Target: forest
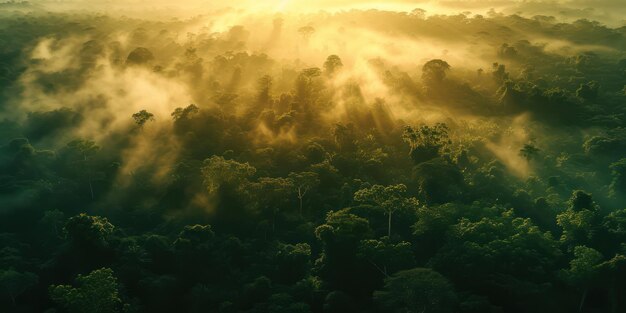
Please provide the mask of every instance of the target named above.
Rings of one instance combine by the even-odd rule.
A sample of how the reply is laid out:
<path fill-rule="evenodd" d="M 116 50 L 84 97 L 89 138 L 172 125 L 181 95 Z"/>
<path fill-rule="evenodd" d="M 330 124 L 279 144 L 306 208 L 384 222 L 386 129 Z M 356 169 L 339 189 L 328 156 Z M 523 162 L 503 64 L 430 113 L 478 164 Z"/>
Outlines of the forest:
<path fill-rule="evenodd" d="M 154 8 L 149 2 L 131 1 L 132 9 L 102 9 L 118 0 L 90 9 L 80 1 L 32 1 L 0 2 L 0 312 L 91 313 L 187 312 L 368 313 L 565 313 L 626 312 L 626 20 L 608 19 L 611 6 L 543 15 L 520 7 L 440 12 L 419 8 L 418 0 L 411 10 L 387 7 L 289 11 L 284 0 L 277 9 L 207 7 L 187 14 Z"/>

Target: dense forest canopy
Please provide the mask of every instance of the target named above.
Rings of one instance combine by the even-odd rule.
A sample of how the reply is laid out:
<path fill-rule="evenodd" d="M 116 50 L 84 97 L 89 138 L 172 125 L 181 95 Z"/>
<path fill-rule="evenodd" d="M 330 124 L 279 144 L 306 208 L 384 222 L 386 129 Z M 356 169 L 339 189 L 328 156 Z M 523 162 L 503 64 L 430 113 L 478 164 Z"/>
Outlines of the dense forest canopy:
<path fill-rule="evenodd" d="M 320 1 L 314 5 L 301 1 L 235 1 L 231 3 L 115 1 L 7 1 L 0 3 L 0 312 L 408 312 L 626 312 L 626 26 L 621 1 Z"/>

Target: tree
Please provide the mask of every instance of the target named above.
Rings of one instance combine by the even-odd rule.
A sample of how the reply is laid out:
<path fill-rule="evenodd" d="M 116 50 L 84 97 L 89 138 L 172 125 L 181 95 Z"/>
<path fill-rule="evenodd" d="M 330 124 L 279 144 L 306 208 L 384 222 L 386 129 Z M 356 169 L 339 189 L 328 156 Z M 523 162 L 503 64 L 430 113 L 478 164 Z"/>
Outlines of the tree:
<path fill-rule="evenodd" d="M 142 47 L 139 47 L 134 49 L 134 50 L 130 52 L 126 60 L 126 64 L 129 65 L 141 65 L 146 64 L 154 60 L 154 57 L 151 51 L 146 48 Z"/>
<path fill-rule="evenodd" d="M 416 8 L 411 11 L 409 15 L 418 19 L 425 19 L 426 14 L 426 10 L 420 8 Z"/>
<path fill-rule="evenodd" d="M 272 283 L 270 279 L 264 276 L 259 276 L 250 283 L 244 285 L 242 289 L 242 297 L 244 302 L 246 306 L 252 306 L 253 304 L 265 302 L 272 294 Z"/>
<path fill-rule="evenodd" d="M 310 270 L 311 262 L 311 248 L 309 244 L 305 243 L 299 243 L 294 245 L 289 244 L 278 243 L 277 250 L 273 261 L 278 282 L 289 284 L 292 284 L 305 278 Z"/>
<path fill-rule="evenodd" d="M 338 55 L 329 55 L 323 65 L 326 75 L 331 76 L 344 65 Z"/>
<path fill-rule="evenodd" d="M 610 167 L 612 176 L 612 180 L 609 189 L 609 197 L 620 199 L 620 196 L 626 196 L 626 158 L 622 158 L 617 162 L 611 164 Z"/>
<path fill-rule="evenodd" d="M 524 157 L 527 161 L 529 161 L 533 159 L 539 152 L 540 151 L 535 145 L 531 143 L 526 143 L 528 144 L 524 144 L 523 148 L 519 151 L 520 156 Z"/>
<path fill-rule="evenodd" d="M 256 168 L 247 163 L 241 163 L 234 160 L 228 160 L 221 156 L 213 156 L 204 160 L 201 169 L 203 184 L 207 191 L 206 198 L 208 201 L 203 205 L 211 210 L 213 217 L 212 221 L 216 228 L 223 226 L 229 227 L 232 231 L 236 229 L 242 232 L 250 232 L 255 230 L 254 226 L 258 226 L 257 222 L 259 206 L 255 202 L 255 183 L 251 182 L 251 179 L 256 172 Z"/>
<path fill-rule="evenodd" d="M 315 264 L 318 275 L 334 289 L 343 291 L 352 294 L 356 293 L 363 288 L 363 273 L 356 269 L 358 247 L 361 240 L 370 239 L 372 235 L 372 231 L 367 220 L 353 214 L 347 213 L 344 209 L 336 212 L 329 212 L 326 217 L 326 222 L 315 229 L 316 237 L 323 243 L 323 250 Z"/>
<path fill-rule="evenodd" d="M 568 201 L 569 206 L 568 208 L 576 212 L 579 212 L 584 210 L 597 211 L 598 207 L 593 200 L 592 195 L 581 190 L 577 190 L 572 193 L 572 195 Z"/>
<path fill-rule="evenodd" d="M 299 28 L 298 31 L 302 37 L 306 40 L 308 40 L 313 33 L 315 33 L 315 28 L 309 25 L 310 26 L 304 26 Z"/>
<path fill-rule="evenodd" d="M 142 110 L 138 112 L 133 114 L 132 117 L 137 125 L 141 128 L 149 121 L 154 121 L 154 114 L 151 113 L 145 110 Z"/>
<path fill-rule="evenodd" d="M 200 249 L 200 247 L 208 248 L 208 246 L 215 235 L 212 229 L 211 225 L 186 225 L 183 229 L 179 234 L 178 237 L 174 243 L 174 246 L 178 249 Z"/>
<path fill-rule="evenodd" d="M 271 227 L 272 233 L 275 232 L 276 226 L 276 219 L 281 209 L 286 208 L 291 201 L 294 190 L 294 182 L 292 179 L 279 177 L 275 178 L 269 177 L 262 177 L 258 179 L 258 183 L 254 184 L 256 197 L 259 208 L 264 216 L 271 219 Z"/>
<path fill-rule="evenodd" d="M 98 216 L 91 216 L 84 213 L 79 214 L 79 215 L 69 218 L 64 227 L 64 231 L 69 240 L 78 247 L 83 247 L 104 246 L 108 244 L 108 237 L 113 233 L 114 227 L 108 220 L 107 218 Z"/>
<path fill-rule="evenodd" d="M 549 274 L 561 255 L 558 243 L 549 232 L 544 232 L 532 223 L 531 219 L 515 217 L 513 210 L 506 210 L 497 207 L 490 209 L 493 213 L 481 218 L 462 218 L 447 231 L 445 245 L 438 250 L 435 256 L 430 259 L 429 264 L 436 270 L 452 280 L 460 288 L 466 290 L 480 290 L 488 294 L 499 295 L 498 304 L 510 308 L 520 301 L 527 301 L 542 296 Z M 494 215 L 494 210 L 502 212 L 498 215 Z"/>
<path fill-rule="evenodd" d="M 413 235 L 416 236 L 420 246 L 417 257 L 420 259 L 428 259 L 434 254 L 445 244 L 446 234 L 451 227 L 456 224 L 461 216 L 467 216 L 467 212 L 480 212 L 480 208 L 473 207 L 471 208 L 455 203 L 447 203 L 436 206 L 429 206 L 423 205 L 419 207 L 416 212 L 416 222 L 412 225 Z"/>
<path fill-rule="evenodd" d="M 424 312 L 437 313 L 450 313 L 454 311 L 457 298 L 453 287 L 444 276 L 431 269 L 425 268 L 416 268 L 408 270 L 401 271 L 386 279 L 383 290 L 374 292 L 374 300 L 384 312 L 413 313 L 420 313 Z"/>
<path fill-rule="evenodd" d="M 307 68 L 301 71 L 296 78 L 295 85 L 295 98 L 299 101 L 304 105 L 309 104 L 314 98 L 315 93 L 316 89 L 314 87 L 314 78 L 321 76 L 321 70 L 316 67 L 312 68 Z"/>
<path fill-rule="evenodd" d="M 355 125 L 351 123 L 346 125 L 339 123 L 334 125 L 332 132 L 333 138 L 335 142 L 343 152 L 344 151 L 348 152 L 356 149 L 356 136 L 354 126 Z"/>
<path fill-rule="evenodd" d="M 50 231 L 48 233 L 52 240 L 60 238 L 62 226 L 65 219 L 65 215 L 61 211 L 57 210 L 48 210 L 44 212 L 43 216 L 39 222 Z"/>
<path fill-rule="evenodd" d="M 272 98 L 271 93 L 271 92 L 273 81 L 272 77 L 268 75 L 265 75 L 260 78 L 259 78 L 257 82 L 258 90 L 257 100 L 259 104 L 261 104 L 265 105 L 269 104 Z"/>
<path fill-rule="evenodd" d="M 247 163 L 242 163 L 232 160 L 227 160 L 223 157 L 219 156 L 212 156 L 204 161 L 201 170 L 204 180 L 205 185 L 210 192 L 213 193 L 218 191 L 220 187 L 224 186 L 238 188 L 243 184 L 247 183 L 250 177 L 255 174 L 256 169 Z"/>
<path fill-rule="evenodd" d="M 350 296 L 345 293 L 341 291 L 332 291 L 326 295 L 325 300 L 324 298 L 323 312 L 328 313 L 334 313 L 355 312 L 355 307 L 354 300 Z"/>
<path fill-rule="evenodd" d="M 436 204 L 449 202 L 461 199 L 467 189 L 464 179 L 463 172 L 454 164 L 440 158 L 436 158 L 428 161 L 422 162 L 414 167 L 411 174 L 411 192 L 418 195 L 426 204 Z"/>
<path fill-rule="evenodd" d="M 80 169 L 79 175 L 84 175 L 87 181 L 90 191 L 91 199 L 95 198 L 93 185 L 93 181 L 95 174 L 93 170 L 92 160 L 95 155 L 100 149 L 100 147 L 96 145 L 94 141 L 78 139 L 67 143 L 66 150 L 70 156 L 70 162 L 73 163 L 78 164 Z"/>
<path fill-rule="evenodd" d="M 560 240 L 569 247 L 579 244 L 589 244 L 594 237 L 595 231 L 595 222 L 596 217 L 595 213 L 589 210 L 576 211 L 569 209 L 557 215 L 557 223 L 563 230 Z"/>
<path fill-rule="evenodd" d="M 117 280 L 112 270 L 108 268 L 102 268 L 93 271 L 87 275 L 78 275 L 76 279 L 77 287 L 73 287 L 69 285 L 53 285 L 49 287 L 50 298 L 55 302 L 66 309 L 70 313 L 115 313 L 120 311 L 122 303 L 118 293 L 118 287 Z"/>
<path fill-rule="evenodd" d="M 617 210 L 610 213 L 604 217 L 602 227 L 606 230 L 612 235 L 614 235 L 617 242 L 626 242 L 626 209 L 620 209 L 622 210 Z"/>
<path fill-rule="evenodd" d="M 595 282 L 598 278 L 600 271 L 599 265 L 602 263 L 603 257 L 599 252 L 591 248 L 584 246 L 576 246 L 574 249 L 574 258 L 570 261 L 570 265 L 569 269 L 561 271 L 561 275 L 565 281 L 582 291 L 581 299 L 578 308 L 580 313 L 582 311 L 588 290 Z"/>
<path fill-rule="evenodd" d="M 597 82 L 595 81 L 591 81 L 583 85 L 582 82 L 579 87 L 576 91 L 576 96 L 579 98 L 586 100 L 595 100 L 598 96 L 599 90 L 599 86 Z"/>
<path fill-rule="evenodd" d="M 302 215 L 303 207 L 303 200 L 308 191 L 316 187 L 319 183 L 319 178 L 317 173 L 313 172 L 304 172 L 296 173 L 292 172 L 288 176 L 296 190 L 296 194 L 299 201 L 299 209 L 300 215 Z"/>
<path fill-rule="evenodd" d="M 564 211 L 556 216 L 557 223 L 563 230 L 560 241 L 570 248 L 580 245 L 591 245 L 596 238 L 596 234 L 600 223 L 597 206 L 593 200 L 591 195 L 581 190 L 576 190 L 568 201 L 569 207 Z"/>
<path fill-rule="evenodd" d="M 178 266 L 178 270 L 176 273 L 176 279 L 190 285 L 204 280 L 213 279 L 217 276 L 223 275 L 226 268 L 220 267 L 220 262 L 228 262 L 228 256 L 220 255 L 220 243 L 212 229 L 212 225 L 201 225 L 198 224 L 185 226 L 176 239 L 173 245 Z"/>
<path fill-rule="evenodd" d="M 509 77 L 509 73 L 507 72 L 506 71 L 506 67 L 504 64 L 494 63 L 492 65 L 492 76 L 497 83 L 501 84 L 507 81 Z"/>
<path fill-rule="evenodd" d="M 358 258 L 367 262 L 381 274 L 386 277 L 400 270 L 407 269 L 414 266 L 415 260 L 412 249 L 411 244 L 404 241 L 396 243 L 392 243 L 389 239 L 382 240 L 369 239 L 371 240 L 362 240 L 359 244 L 357 255 Z"/>
<path fill-rule="evenodd" d="M 446 72 L 450 69 L 450 65 L 447 62 L 440 59 L 434 59 L 425 63 L 422 68 L 422 79 L 425 84 L 429 86 L 434 86 L 440 83 L 444 80 L 446 76 Z"/>
<path fill-rule="evenodd" d="M 611 259 L 602 263 L 599 266 L 601 273 L 600 281 L 602 282 L 602 286 L 606 286 L 609 291 L 611 313 L 616 313 L 624 310 L 623 303 L 621 306 L 619 301 L 621 293 L 626 289 L 626 255 L 618 254 Z M 620 306 L 622 310 L 618 310 Z"/>
<path fill-rule="evenodd" d="M 36 285 L 38 281 L 38 275 L 28 272 L 19 273 L 13 269 L 0 270 L 0 293 L 8 296 L 11 300 L 13 306 L 16 306 L 15 298 L 30 288 Z"/>
<path fill-rule="evenodd" d="M 509 46 L 507 43 L 503 43 L 500 48 L 498 52 L 498 55 L 503 58 L 510 59 L 515 59 L 518 55 L 517 49 L 513 46 Z"/>
<path fill-rule="evenodd" d="M 388 186 L 376 185 L 369 188 L 365 188 L 357 191 L 354 195 L 354 200 L 362 202 L 370 202 L 382 208 L 388 216 L 388 237 L 391 237 L 392 223 L 392 216 L 395 211 L 406 208 L 417 208 L 419 204 L 416 198 L 406 198 L 405 196 L 407 189 L 406 185 L 401 184 Z"/>
<path fill-rule="evenodd" d="M 183 119 L 188 119 L 193 115 L 199 112 L 199 108 L 194 104 L 190 104 L 190 105 L 184 108 L 178 107 L 171 113 L 172 118 L 176 121 Z"/>
<path fill-rule="evenodd" d="M 440 155 L 440 153 L 445 146 L 451 143 L 448 133 L 449 129 L 445 123 L 437 123 L 433 126 L 425 125 L 415 128 L 411 126 L 405 126 L 402 136 L 403 140 L 409 144 L 410 148 L 409 154 L 416 164 L 432 159 Z"/>

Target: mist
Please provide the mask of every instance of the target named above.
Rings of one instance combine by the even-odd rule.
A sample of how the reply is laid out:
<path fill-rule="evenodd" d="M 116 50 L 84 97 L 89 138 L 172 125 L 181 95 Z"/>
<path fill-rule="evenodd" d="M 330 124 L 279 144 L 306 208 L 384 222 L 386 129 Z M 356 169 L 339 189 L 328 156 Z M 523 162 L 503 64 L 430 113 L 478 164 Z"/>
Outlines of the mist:
<path fill-rule="evenodd" d="M 65 289 L 87 295 L 91 285 L 81 279 L 102 279 L 110 289 L 110 312 L 394 312 L 418 302 L 429 312 L 533 312 L 533 304 L 555 312 L 618 311 L 624 304 L 612 298 L 625 289 L 607 278 L 621 266 L 626 142 L 626 8 L 616 0 L 492 1 L 262 1 L 33 1 L 0 2 L 0 241 L 8 248 L 0 250 L 0 280 L 10 291 L 0 299 L 0 310 L 90 312 L 100 305 L 93 299 L 79 303 Z M 421 284 L 434 280 L 440 291 L 423 295 L 427 300 L 402 298 L 393 285 L 404 280 L 422 297 Z M 591 281 L 578 277 L 576 263 L 586 255 L 594 261 Z M 553 294 L 548 302 L 535 295 Z"/>

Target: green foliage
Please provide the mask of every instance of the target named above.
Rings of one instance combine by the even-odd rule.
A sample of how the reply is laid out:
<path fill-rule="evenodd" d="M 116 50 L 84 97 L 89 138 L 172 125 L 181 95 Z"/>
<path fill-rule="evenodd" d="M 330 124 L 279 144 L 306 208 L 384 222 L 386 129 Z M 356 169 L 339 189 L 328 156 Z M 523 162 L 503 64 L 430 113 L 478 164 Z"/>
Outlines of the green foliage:
<path fill-rule="evenodd" d="M 579 190 L 574 192 L 568 202 L 569 206 L 567 210 L 557 215 L 556 219 L 558 224 L 563 230 L 560 241 L 570 248 L 578 245 L 591 244 L 595 238 L 599 222 L 597 208 L 590 194 L 585 193 L 584 191 Z"/>
<path fill-rule="evenodd" d="M 587 100 L 594 100 L 598 97 L 599 89 L 598 83 L 594 81 L 592 81 L 585 84 L 580 84 L 579 88 L 576 91 L 576 96 L 582 99 Z"/>
<path fill-rule="evenodd" d="M 594 234 L 593 230 L 595 225 L 594 224 L 595 216 L 594 212 L 587 210 L 577 212 L 572 210 L 566 210 L 565 212 L 561 213 L 557 216 L 557 223 L 563 230 L 560 240 L 569 246 L 581 243 L 589 243 Z"/>
<path fill-rule="evenodd" d="M 415 210 L 419 205 L 418 199 L 412 198 L 406 198 L 405 196 L 407 189 L 406 185 L 401 184 L 396 185 L 386 186 L 377 185 L 359 190 L 354 195 L 354 200 L 362 202 L 375 204 L 383 209 L 388 216 L 388 232 L 387 236 L 391 238 L 392 217 L 393 213 L 398 210 Z"/>
<path fill-rule="evenodd" d="M 297 197 L 299 201 L 299 211 L 302 216 L 303 204 L 303 200 L 306 195 L 311 189 L 316 187 L 320 183 L 318 174 L 314 172 L 307 172 L 295 173 L 291 172 L 288 177 L 290 183 L 295 189 Z"/>
<path fill-rule="evenodd" d="M 379 206 L 386 210 L 389 214 L 407 204 L 406 202 L 412 200 L 404 198 L 407 190 L 406 186 L 402 184 L 388 186 L 376 185 L 369 188 L 365 188 L 357 191 L 354 195 L 354 200 L 364 202 L 369 202 Z M 412 198 L 413 202 L 412 204 L 417 204 L 416 200 Z"/>
<path fill-rule="evenodd" d="M 361 241 L 358 248 L 357 257 L 360 259 L 364 260 L 386 276 L 388 276 L 400 270 L 407 269 L 413 267 L 415 262 L 411 244 L 408 242 L 393 243 L 388 241 L 382 241 L 372 239 Z"/>
<path fill-rule="evenodd" d="M 419 236 L 430 233 L 435 233 L 439 235 L 443 235 L 447 229 L 447 227 L 455 223 L 461 214 L 458 205 L 452 204 L 451 203 L 436 207 L 429 207 L 423 206 L 418 209 L 418 220 L 413 227 L 414 231 L 414 234 Z"/>
<path fill-rule="evenodd" d="M 440 313 L 449 312 L 454 312 L 456 299 L 456 295 L 454 289 L 447 279 L 435 271 L 425 268 L 415 268 L 409 270 L 401 271 L 386 279 L 384 290 L 374 292 L 374 299 L 380 306 L 383 312 L 403 312 L 408 313 L 413 312 L 417 313 L 422 312 L 436 312 Z"/>
<path fill-rule="evenodd" d="M 434 204 L 443 203 L 460 199 L 466 189 L 463 173 L 456 165 L 437 159 L 433 160 L 421 163 L 413 168 L 411 177 L 414 190 L 413 193 L 417 194 L 421 200 L 429 204 Z"/>
<path fill-rule="evenodd" d="M 76 158 L 88 158 L 93 156 L 101 148 L 96 145 L 94 141 L 88 140 L 78 139 L 72 141 L 67 144 L 66 148 L 68 149 L 67 153 L 76 154 Z"/>
<path fill-rule="evenodd" d="M 0 312 L 356 312 L 457 312 L 461 313 L 534 312 L 625 312 L 626 277 L 626 178 L 625 37 L 610 14 L 602 14 L 603 3 L 594 3 L 595 11 L 583 10 L 581 0 L 566 12 L 550 3 L 516 5 L 515 14 L 453 15 L 361 9 L 293 15 L 285 8 L 279 17 L 260 11 L 241 19 L 244 10 L 215 10 L 192 17 L 165 19 L 117 4 L 115 13 L 91 8 L 70 13 L 49 10 L 57 3 L 0 2 L 0 246 Z M 150 123 L 166 109 L 172 118 Z M 527 15 L 539 6 L 546 16 Z M 434 53 L 443 59 L 420 59 Z M 79 273 L 75 286 L 66 285 Z"/>
<path fill-rule="evenodd" d="M 626 209 L 622 209 L 610 213 L 604 217 L 603 223 L 603 227 L 610 233 L 620 238 L 626 238 Z"/>
<path fill-rule="evenodd" d="M 416 164 L 433 159 L 441 154 L 443 148 L 451 143 L 448 132 L 449 130 L 446 124 L 442 123 L 438 123 L 433 126 L 425 125 L 418 128 L 414 128 L 410 126 L 406 126 L 402 136 L 403 140 L 409 144 L 410 148 L 410 155 Z"/>
<path fill-rule="evenodd" d="M 603 260 L 603 256 L 597 251 L 591 248 L 584 246 L 576 246 L 574 249 L 574 257 L 570 262 L 570 267 L 562 272 L 563 279 L 574 286 L 581 288 L 587 288 L 598 278 L 599 270 L 599 266 Z"/>
<path fill-rule="evenodd" d="M 100 246 L 108 245 L 108 238 L 113 232 L 115 227 L 109 222 L 107 218 L 98 216 L 91 216 L 84 213 L 79 214 L 79 215 L 69 218 L 64 227 L 64 232 L 69 240 L 73 243 L 79 246 L 87 246 L 91 245 Z"/>
<path fill-rule="evenodd" d="M 52 285 L 49 290 L 50 298 L 55 302 L 71 313 L 85 313 L 89 312 L 98 313 L 108 313 L 121 312 L 121 300 L 118 293 L 118 286 L 117 281 L 112 270 L 107 268 L 103 268 L 93 271 L 86 275 L 78 275 L 76 278 L 77 287 L 73 287 L 69 285 Z"/>
<path fill-rule="evenodd" d="M 569 209 L 578 212 L 585 210 L 596 211 L 597 207 L 593 200 L 591 195 L 581 190 L 575 190 L 572 195 L 568 202 L 569 206 Z"/>
<path fill-rule="evenodd" d="M 329 212 L 326 217 L 326 223 L 316 228 L 315 231 L 317 238 L 327 243 L 334 243 L 344 241 L 355 242 L 361 239 L 369 237 L 371 234 L 368 221 L 355 215 L 346 213 L 342 211 L 336 212 Z"/>
<path fill-rule="evenodd" d="M 197 248 L 208 244 L 215 235 L 212 230 L 210 225 L 189 225 L 185 226 L 174 243 L 175 246 L 182 249 Z"/>
<path fill-rule="evenodd" d="M 488 280 L 481 280 L 477 277 L 491 277 L 495 279 L 497 275 L 511 275 L 532 281 L 544 281 L 548 269 L 555 264 L 561 254 L 557 243 L 549 232 L 543 232 L 528 219 L 515 217 L 512 210 L 502 212 L 500 216 L 484 217 L 477 221 L 472 221 L 463 217 L 456 225 L 452 226 L 447 243 L 430 262 L 437 269 L 445 274 L 449 274 L 465 284 L 491 284 Z"/>
<path fill-rule="evenodd" d="M 326 219 L 326 223 L 317 227 L 315 230 L 316 237 L 323 243 L 323 251 L 320 255 L 315 264 L 318 275 L 330 284 L 332 288 L 348 292 L 356 292 L 363 286 L 363 282 L 360 286 L 355 285 L 355 281 L 362 274 L 353 266 L 357 259 L 357 253 L 360 240 L 372 238 L 372 231 L 367 220 L 345 212 L 346 211 L 339 211 L 337 212 L 328 212 Z"/>
<path fill-rule="evenodd" d="M 305 243 L 299 243 L 294 245 L 288 244 L 279 244 L 275 258 L 276 259 L 275 266 L 280 278 L 279 281 L 285 283 L 294 283 L 305 278 L 309 271 L 311 264 L 311 254 L 312 254 L 310 245 Z"/>
<path fill-rule="evenodd" d="M 232 160 L 227 160 L 223 157 L 217 156 L 213 156 L 205 160 L 201 169 L 205 185 L 209 192 L 215 192 L 224 185 L 230 187 L 239 188 L 248 181 L 248 178 L 255 174 L 256 169 L 247 163 L 242 163 Z"/>
<path fill-rule="evenodd" d="M 620 197 L 626 197 L 626 158 L 624 158 L 610 165 L 610 170 L 611 168 L 613 178 L 609 187 L 609 196 L 614 198 L 621 199 Z"/>

